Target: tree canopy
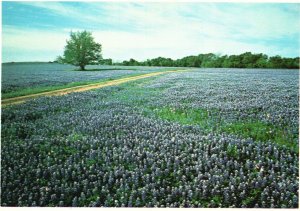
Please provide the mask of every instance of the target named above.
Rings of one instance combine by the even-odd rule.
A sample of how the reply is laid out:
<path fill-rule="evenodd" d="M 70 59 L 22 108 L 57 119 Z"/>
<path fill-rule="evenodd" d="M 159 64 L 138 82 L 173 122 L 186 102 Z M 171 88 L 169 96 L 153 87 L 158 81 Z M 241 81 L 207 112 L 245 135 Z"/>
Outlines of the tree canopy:
<path fill-rule="evenodd" d="M 70 38 L 71 39 L 67 40 L 67 45 L 65 46 L 64 53 L 63 57 L 59 57 L 58 60 L 60 62 L 70 64 L 77 66 L 79 66 L 81 70 L 84 70 L 86 65 L 91 64 L 97 64 L 101 62 L 102 58 L 101 52 L 102 48 L 101 44 L 95 42 L 91 32 L 83 31 L 81 32 L 71 32 L 70 34 Z"/>

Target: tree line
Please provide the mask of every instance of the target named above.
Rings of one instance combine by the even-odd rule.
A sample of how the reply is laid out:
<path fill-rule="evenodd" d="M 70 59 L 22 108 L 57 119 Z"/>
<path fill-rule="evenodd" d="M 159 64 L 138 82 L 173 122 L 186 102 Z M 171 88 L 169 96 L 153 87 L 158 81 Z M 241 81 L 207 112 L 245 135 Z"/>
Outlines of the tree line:
<path fill-rule="evenodd" d="M 224 55 L 222 56 L 211 53 L 205 54 L 200 54 L 196 56 L 190 56 L 184 57 L 180 59 L 174 60 L 170 58 L 159 57 L 152 59 L 148 59 L 145 61 L 138 61 L 134 59 L 126 60 L 120 63 L 113 63 L 117 65 L 132 66 L 155 66 L 178 67 L 192 67 L 215 68 L 268 68 L 291 69 L 295 69 L 299 68 L 299 57 L 293 58 L 286 58 L 279 56 L 268 57 L 267 55 L 261 53 L 257 54 L 254 54 L 250 52 L 248 52 L 238 55 Z"/>
<path fill-rule="evenodd" d="M 294 69 L 299 68 L 299 57 L 293 58 L 286 58 L 279 56 L 268 57 L 267 55 L 261 53 L 255 54 L 248 52 L 238 55 L 223 55 L 223 56 L 211 53 L 205 54 L 200 54 L 196 56 L 189 56 L 174 60 L 170 58 L 159 57 L 140 62 L 132 58 L 128 61 L 124 61 L 120 63 L 113 63 L 112 59 L 103 59 L 102 54 L 102 45 L 95 42 L 91 32 L 84 31 L 80 32 L 70 32 L 70 38 L 65 47 L 63 56 L 59 56 L 55 62 L 71 64 L 80 67 L 81 70 L 85 70 L 85 66 L 89 64 L 114 65 L 135 66 L 154 66 L 177 67 L 192 67 L 215 68 L 275 68 Z"/>

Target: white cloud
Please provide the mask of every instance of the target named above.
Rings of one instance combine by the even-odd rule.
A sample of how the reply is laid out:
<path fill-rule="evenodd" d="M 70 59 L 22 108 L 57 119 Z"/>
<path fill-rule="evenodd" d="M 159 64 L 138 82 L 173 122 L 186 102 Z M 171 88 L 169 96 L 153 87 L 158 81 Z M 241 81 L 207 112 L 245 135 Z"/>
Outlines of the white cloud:
<path fill-rule="evenodd" d="M 3 55 L 3 62 L 12 61 L 45 61 L 54 60 L 57 56 L 62 54 L 64 46 L 69 35 L 65 33 L 49 31 L 35 29 L 17 28 L 19 27 L 8 26 L 4 25 L 2 31 L 2 39 L 3 47 L 2 45 Z"/>
<path fill-rule="evenodd" d="M 298 17 L 292 16 L 294 15 L 286 11 L 282 11 L 282 10 L 276 7 L 271 7 L 267 8 L 262 6 L 253 10 L 248 10 L 246 9 L 242 11 L 243 15 L 241 13 L 239 20 L 242 23 L 247 23 L 247 27 L 241 27 L 240 36 L 251 37 L 265 39 L 273 39 L 285 37 L 288 35 L 299 35 L 300 21 L 299 23 L 300 14 L 299 5 L 295 5 L 296 9 L 298 6 Z"/>
<path fill-rule="evenodd" d="M 15 27 L 9 26 L 3 26 L 3 41 L 4 47 L 8 48 L 32 50 L 49 50 L 51 51 L 61 49 L 64 47 L 66 39 L 68 38 L 68 34 L 64 33 L 48 31 L 35 29 L 23 29 Z"/>
<path fill-rule="evenodd" d="M 96 40 L 102 44 L 104 57 L 119 60 L 134 58 L 141 60 L 161 56 L 177 58 L 189 55 L 209 52 L 227 54 L 238 54 L 246 51 L 261 52 L 270 55 L 285 55 L 289 56 L 292 52 L 299 51 L 299 44 L 295 43 L 295 48 L 288 47 L 283 49 L 276 45 L 272 47 L 263 43 L 264 40 L 268 41 L 285 37 L 299 35 L 299 20 L 295 19 L 289 12 L 285 12 L 277 7 L 244 5 L 235 6 L 229 11 L 214 4 L 168 3 L 164 4 L 152 3 L 137 4 L 125 3 L 102 3 L 96 2 L 85 3 L 90 12 L 82 11 L 78 8 L 65 3 L 53 2 L 36 2 L 32 3 L 22 2 L 39 8 L 46 9 L 53 13 L 85 22 L 85 25 L 61 29 L 57 31 L 21 28 L 3 25 L 3 45 L 5 49 L 12 49 L 16 52 L 40 51 L 46 55 L 54 54 L 52 59 L 63 52 L 63 48 L 71 30 L 75 31 L 83 29 L 91 30 Z M 297 9 L 291 7 L 294 15 L 299 9 L 299 4 Z M 254 43 L 248 40 L 257 39 L 263 41 Z M 104 24 L 110 27 L 100 30 Z"/>
<path fill-rule="evenodd" d="M 103 20 L 96 16 L 98 15 L 96 14 L 91 13 L 88 11 L 83 11 L 81 8 L 70 5 L 68 2 L 60 2 L 50 1 L 52 2 L 46 1 L 45 2 L 39 1 L 31 2 L 21 1 L 20 4 L 28 5 L 31 6 L 47 10 L 51 13 L 53 13 L 59 16 L 62 16 L 80 21 L 85 21 L 91 23 L 99 23 L 103 22 Z M 86 6 L 87 5 L 91 4 L 88 2 L 86 2 Z"/>

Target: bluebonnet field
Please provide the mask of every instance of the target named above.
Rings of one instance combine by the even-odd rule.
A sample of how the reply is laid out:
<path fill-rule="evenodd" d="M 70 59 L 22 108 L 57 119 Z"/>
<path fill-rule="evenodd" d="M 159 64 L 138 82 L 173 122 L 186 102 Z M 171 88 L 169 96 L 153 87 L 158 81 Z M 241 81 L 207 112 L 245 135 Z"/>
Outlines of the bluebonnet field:
<path fill-rule="evenodd" d="M 298 168 L 299 164 L 298 153 L 298 98 L 298 70 L 206 69 L 195 69 L 189 72 L 172 73 L 129 83 L 113 87 L 56 97 L 44 97 L 2 109 L 2 129 L 1 206 L 94 206 L 117 207 L 260 207 L 264 208 L 275 207 L 283 208 L 298 207 Z"/>
<path fill-rule="evenodd" d="M 153 67 L 127 67 L 125 68 L 120 66 L 90 65 L 87 66 L 87 71 L 73 71 L 77 68 L 71 65 L 53 63 L 6 63 L 2 64 L 2 93 L 7 93 L 20 90 L 27 88 L 43 87 L 59 85 L 65 85 L 69 83 L 79 82 L 84 81 L 88 82 L 91 81 L 96 81 L 108 79 L 113 79 L 125 76 L 131 76 L 129 75 L 139 74 L 166 69 L 171 69 L 164 67 L 165 68 Z"/>

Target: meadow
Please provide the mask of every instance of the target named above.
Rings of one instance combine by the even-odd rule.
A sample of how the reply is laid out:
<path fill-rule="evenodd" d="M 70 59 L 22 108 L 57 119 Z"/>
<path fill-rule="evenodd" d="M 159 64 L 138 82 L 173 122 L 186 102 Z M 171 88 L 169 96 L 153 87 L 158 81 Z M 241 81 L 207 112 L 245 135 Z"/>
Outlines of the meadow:
<path fill-rule="evenodd" d="M 125 77 L 143 74 L 158 71 L 171 69 L 167 67 L 162 68 L 158 67 L 131 67 L 96 65 L 88 65 L 86 71 L 75 71 L 79 69 L 71 65 L 53 63 L 25 62 L 23 63 L 6 63 L 2 64 L 2 99 L 38 93 L 46 91 L 56 90 L 66 88 L 82 85 Z"/>
<path fill-rule="evenodd" d="M 2 108 L 1 141 L 1 206 L 26 206 L 155 207 L 225 207 L 294 208 L 298 207 L 299 177 L 299 134 L 299 87 L 298 70 L 250 69 L 206 69 L 194 68 L 184 72 L 175 72 L 104 88 L 61 96 L 37 98 L 23 103 Z M 47 86 L 73 82 L 96 80 L 108 77 L 115 78 L 125 75 L 166 69 L 138 67 L 130 70 L 114 70 L 77 72 L 66 66 L 67 71 L 59 71 L 62 67 L 57 67 L 52 76 L 49 72 L 36 71 L 36 75 L 25 74 L 8 74 L 3 71 L 2 92 L 7 93 L 30 86 Z M 18 78 L 19 82 L 7 78 Z"/>

